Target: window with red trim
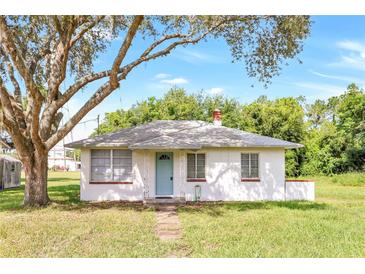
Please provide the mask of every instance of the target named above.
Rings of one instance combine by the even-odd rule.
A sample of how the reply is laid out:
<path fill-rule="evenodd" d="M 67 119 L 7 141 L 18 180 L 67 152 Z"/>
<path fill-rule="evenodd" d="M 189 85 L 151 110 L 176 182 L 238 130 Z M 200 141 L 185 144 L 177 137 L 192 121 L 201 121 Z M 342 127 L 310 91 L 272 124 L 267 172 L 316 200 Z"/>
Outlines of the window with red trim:
<path fill-rule="evenodd" d="M 205 179 L 205 154 L 201 153 L 188 153 L 187 156 L 187 179 Z"/>
<path fill-rule="evenodd" d="M 91 149 L 91 182 L 132 182 L 132 154 L 131 150 L 123 149 Z"/>
<path fill-rule="evenodd" d="M 242 153 L 241 156 L 241 179 L 258 179 L 259 177 L 259 154 L 257 153 Z"/>

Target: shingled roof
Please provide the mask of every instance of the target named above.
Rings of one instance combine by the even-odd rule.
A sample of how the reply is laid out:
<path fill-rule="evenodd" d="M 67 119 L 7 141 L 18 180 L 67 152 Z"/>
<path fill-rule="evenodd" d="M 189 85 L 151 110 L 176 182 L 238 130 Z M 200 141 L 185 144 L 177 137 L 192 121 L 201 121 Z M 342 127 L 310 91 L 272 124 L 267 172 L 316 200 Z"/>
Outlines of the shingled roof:
<path fill-rule="evenodd" d="M 71 148 L 96 147 L 127 147 L 131 149 L 196 149 L 216 147 L 268 147 L 291 148 L 298 148 L 303 147 L 303 145 L 239 130 L 222 126 L 213 125 L 213 124 L 201 121 L 186 121 L 180 120 L 176 121 L 168 120 L 159 120 L 150 123 L 120 130 L 116 132 L 82 140 L 64 145 Z"/>

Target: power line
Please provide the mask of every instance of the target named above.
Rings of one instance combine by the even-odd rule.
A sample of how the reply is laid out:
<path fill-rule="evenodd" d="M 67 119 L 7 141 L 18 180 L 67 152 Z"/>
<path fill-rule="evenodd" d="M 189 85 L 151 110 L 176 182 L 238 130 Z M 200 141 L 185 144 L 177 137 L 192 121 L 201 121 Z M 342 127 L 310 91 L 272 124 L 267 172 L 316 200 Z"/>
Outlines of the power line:
<path fill-rule="evenodd" d="M 84 124 L 89 122 L 96 121 L 97 123 L 97 135 L 99 135 L 100 131 L 100 115 L 98 114 L 96 118 L 91 119 L 81 122 L 78 123 L 78 125 Z"/>

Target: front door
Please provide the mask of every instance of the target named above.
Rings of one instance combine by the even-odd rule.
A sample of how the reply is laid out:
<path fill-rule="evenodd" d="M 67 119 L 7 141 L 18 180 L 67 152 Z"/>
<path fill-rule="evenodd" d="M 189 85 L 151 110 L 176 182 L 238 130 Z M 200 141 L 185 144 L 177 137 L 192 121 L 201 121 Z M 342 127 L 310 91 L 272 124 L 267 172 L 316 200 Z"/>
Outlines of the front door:
<path fill-rule="evenodd" d="M 168 196 L 173 195 L 173 153 L 171 152 L 157 152 L 156 155 L 156 195 L 159 196 L 164 196 L 164 195 Z"/>

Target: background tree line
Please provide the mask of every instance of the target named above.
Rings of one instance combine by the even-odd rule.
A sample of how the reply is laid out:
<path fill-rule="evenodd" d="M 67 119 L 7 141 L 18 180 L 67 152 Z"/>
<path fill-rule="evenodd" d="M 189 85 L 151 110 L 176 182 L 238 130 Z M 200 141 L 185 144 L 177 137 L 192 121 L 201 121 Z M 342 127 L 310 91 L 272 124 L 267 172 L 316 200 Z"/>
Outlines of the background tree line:
<path fill-rule="evenodd" d="M 323 174 L 327 175 L 352 171 L 365 171 L 365 91 L 352 83 L 342 95 L 329 98 L 328 100 L 317 100 L 311 104 L 307 103 L 304 97 L 288 97 L 270 100 L 265 96 L 261 96 L 251 104 L 242 104 L 235 99 L 217 95 L 211 96 L 203 93 L 189 94 L 182 88 L 174 88 L 168 91 L 163 98 L 159 99 L 152 97 L 138 103 L 127 110 L 119 110 L 105 114 L 105 118 L 99 129 L 100 134 L 112 132 L 117 130 L 150 122 L 154 120 L 200 120 L 212 122 L 212 111 L 216 108 L 221 109 L 223 114 L 222 121 L 224 126 L 235 128 L 264 135 L 304 144 L 304 148 L 286 151 L 286 172 L 288 176 Z M 97 135 L 96 130 L 92 135 Z"/>

